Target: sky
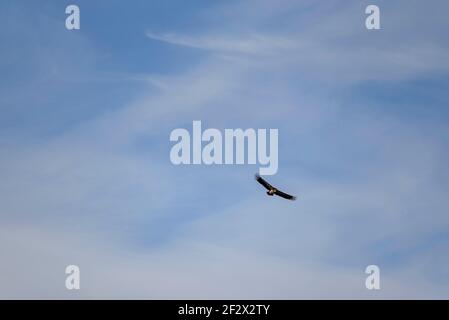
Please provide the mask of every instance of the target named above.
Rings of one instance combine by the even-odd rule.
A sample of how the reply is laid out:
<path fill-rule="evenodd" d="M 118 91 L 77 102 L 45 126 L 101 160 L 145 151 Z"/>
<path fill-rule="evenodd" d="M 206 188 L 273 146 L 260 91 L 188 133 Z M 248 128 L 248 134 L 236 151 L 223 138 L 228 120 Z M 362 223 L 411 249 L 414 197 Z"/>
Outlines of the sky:
<path fill-rule="evenodd" d="M 315 299 L 449 299 L 449 108 L 448 1 L 320 1 L 313 0 L 177 1 L 21 1 L 3 0 L 0 7 L 0 299 L 88 299 Z M 274 128 L 279 130 L 279 169 L 268 181 L 299 197 L 295 202 L 268 196 L 253 179 L 259 165 L 173 165 L 170 160 L 170 131 L 181 127 L 190 131 L 194 120 L 202 121 L 203 128 Z M 78 4 L 81 16 L 81 30 L 65 29 L 66 6 Z M 365 8 L 372 3 L 380 8 L 381 30 L 367 30 Z M 65 269 L 69 264 L 80 267 L 80 290 L 67 290 Z M 380 290 L 367 290 L 365 267 L 376 264 L 380 270 Z"/>

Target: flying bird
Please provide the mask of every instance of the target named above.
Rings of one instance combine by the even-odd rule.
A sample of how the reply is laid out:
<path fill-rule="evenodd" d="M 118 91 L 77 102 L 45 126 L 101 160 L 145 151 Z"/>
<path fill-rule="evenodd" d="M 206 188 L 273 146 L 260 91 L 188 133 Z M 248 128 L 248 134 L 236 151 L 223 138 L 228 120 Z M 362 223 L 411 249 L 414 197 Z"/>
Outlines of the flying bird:
<path fill-rule="evenodd" d="M 256 174 L 255 177 L 255 179 L 269 191 L 265 192 L 270 196 L 276 195 L 289 200 L 296 200 L 296 197 L 283 192 L 275 188 L 262 178 L 260 175 Z"/>

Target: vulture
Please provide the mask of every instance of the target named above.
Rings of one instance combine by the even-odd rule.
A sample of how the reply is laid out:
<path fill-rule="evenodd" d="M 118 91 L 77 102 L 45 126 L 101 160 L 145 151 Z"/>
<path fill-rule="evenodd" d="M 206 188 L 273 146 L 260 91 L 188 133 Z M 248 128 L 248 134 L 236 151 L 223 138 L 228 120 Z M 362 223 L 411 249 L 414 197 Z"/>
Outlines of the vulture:
<path fill-rule="evenodd" d="M 296 197 L 283 192 L 279 190 L 271 185 L 260 176 L 261 175 L 256 174 L 255 177 L 256 181 L 258 182 L 268 190 L 266 193 L 270 196 L 276 195 L 289 200 L 296 200 Z"/>

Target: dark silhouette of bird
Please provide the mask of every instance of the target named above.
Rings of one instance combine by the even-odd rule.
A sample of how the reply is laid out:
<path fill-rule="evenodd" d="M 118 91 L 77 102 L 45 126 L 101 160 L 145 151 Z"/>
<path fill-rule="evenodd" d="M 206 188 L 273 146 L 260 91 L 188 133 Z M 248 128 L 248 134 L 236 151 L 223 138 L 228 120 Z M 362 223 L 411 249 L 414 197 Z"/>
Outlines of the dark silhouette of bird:
<path fill-rule="evenodd" d="M 268 190 L 266 193 L 270 196 L 276 195 L 289 200 L 296 200 L 296 197 L 283 192 L 279 190 L 271 185 L 259 175 L 257 173 L 255 176 L 256 181 L 258 182 Z"/>

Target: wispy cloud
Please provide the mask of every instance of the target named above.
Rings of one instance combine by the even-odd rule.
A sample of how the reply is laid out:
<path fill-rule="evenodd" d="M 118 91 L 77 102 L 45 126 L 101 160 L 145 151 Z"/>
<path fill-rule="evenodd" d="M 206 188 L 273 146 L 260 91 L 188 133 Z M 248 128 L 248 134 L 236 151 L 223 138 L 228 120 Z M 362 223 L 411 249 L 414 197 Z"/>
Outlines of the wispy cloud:
<path fill-rule="evenodd" d="M 284 20 L 281 27 L 266 29 L 264 22 L 270 21 L 269 16 L 279 19 L 287 13 L 281 9 L 275 10 L 268 3 L 252 11 L 250 22 L 244 20 L 250 7 L 258 5 L 250 1 L 247 5 L 235 4 L 228 6 L 236 13 L 226 33 L 225 28 L 219 27 L 193 34 L 179 33 L 155 33 L 147 30 L 146 36 L 152 39 L 176 45 L 207 50 L 218 56 L 252 65 L 268 67 L 285 72 L 284 68 L 301 74 L 305 77 L 335 85 L 337 78 L 339 82 L 355 82 L 368 80 L 389 81 L 412 79 L 429 74 L 443 74 L 449 70 L 449 47 L 443 39 L 448 27 L 440 13 L 436 12 L 435 6 L 426 6 L 416 1 L 404 8 L 401 4 L 384 3 L 381 8 L 389 18 L 384 20 L 380 31 L 368 31 L 364 26 L 364 4 L 329 2 L 328 4 L 318 3 L 312 4 L 307 1 L 294 3 L 286 1 L 284 9 L 289 10 L 289 19 Z M 431 24 L 426 20 L 428 16 L 435 16 L 435 23 Z M 239 26 L 246 30 L 265 30 L 256 32 L 240 32 Z M 225 16 L 227 11 L 222 8 L 219 12 Z M 256 19 L 258 12 L 264 19 Z M 242 57 L 247 60 L 235 60 Z M 415 41 L 421 41 L 418 46 Z"/>
<path fill-rule="evenodd" d="M 394 105 L 394 100 L 376 86 L 369 97 L 358 87 L 373 79 L 399 90 L 411 80 L 447 75 L 446 45 L 435 35 L 446 26 L 437 15 L 435 25 L 424 24 L 417 37 L 404 31 L 412 25 L 402 9 L 385 3 L 388 14 L 404 22 L 398 26 L 386 22 L 378 35 L 356 27 L 364 24 L 356 1 L 340 6 L 334 2 L 284 2 L 274 8 L 269 0 L 259 7 L 241 2 L 211 9 L 214 17 L 240 12 L 233 22 L 218 18 L 214 29 L 201 33 L 190 30 L 172 34 L 147 33 L 148 38 L 180 46 L 176 48 L 182 57 L 184 46 L 205 50 L 204 58 L 177 71 L 133 74 L 112 68 L 111 73 L 137 80 L 142 87 L 131 98 L 127 97 L 114 109 L 103 105 L 122 96 L 113 87 L 105 86 L 100 97 L 92 102 L 92 89 L 73 82 L 60 84 L 80 98 L 69 109 L 77 116 L 82 105 L 94 106 L 90 117 L 82 117 L 53 134 L 25 139 L 6 130 L 0 141 L 0 254 L 3 262 L 0 268 L 0 297 L 130 298 L 448 298 L 448 273 L 439 266 L 448 264 L 447 245 L 448 212 L 447 127 L 438 121 L 410 119 L 410 108 Z M 280 129 L 280 169 L 274 180 L 300 196 L 294 204 L 267 198 L 253 182 L 254 167 L 174 167 L 169 161 L 169 133 L 173 128 L 187 127 L 200 118 L 205 126 L 220 128 L 253 127 Z M 63 270 L 67 264 L 79 264 L 82 271 L 82 290 L 76 293 L 65 291 Z M 364 268 L 371 263 L 381 267 L 382 291 L 366 291 Z M 65 115 L 51 116 L 66 100 L 53 98 L 45 102 L 47 125 L 62 121 Z M 105 56 L 95 46 L 83 42 L 90 62 Z M 424 112 L 432 111 L 444 118 L 444 113 L 432 104 L 410 100 Z M 101 70 L 77 73 L 79 79 L 96 79 Z M 34 104 L 33 96 L 22 95 L 25 107 Z M 267 28 L 264 23 L 282 17 L 282 23 Z M 28 126 L 18 126 L 15 131 L 30 135 Z M 68 60 L 82 60 L 82 52 Z M 447 100 L 447 93 L 442 89 L 441 101 Z M 48 61 L 49 66 L 59 66 L 59 61 Z M 141 47 L 152 43 L 143 37 Z"/>
<path fill-rule="evenodd" d="M 245 37 L 226 37 L 214 35 L 207 35 L 194 37 L 190 36 L 171 34 L 156 34 L 148 31 L 146 34 L 150 39 L 161 41 L 172 44 L 219 52 L 229 52 L 250 54 L 267 55 L 277 53 L 297 47 L 299 44 L 291 39 L 280 37 L 258 34 L 251 34 Z"/>

